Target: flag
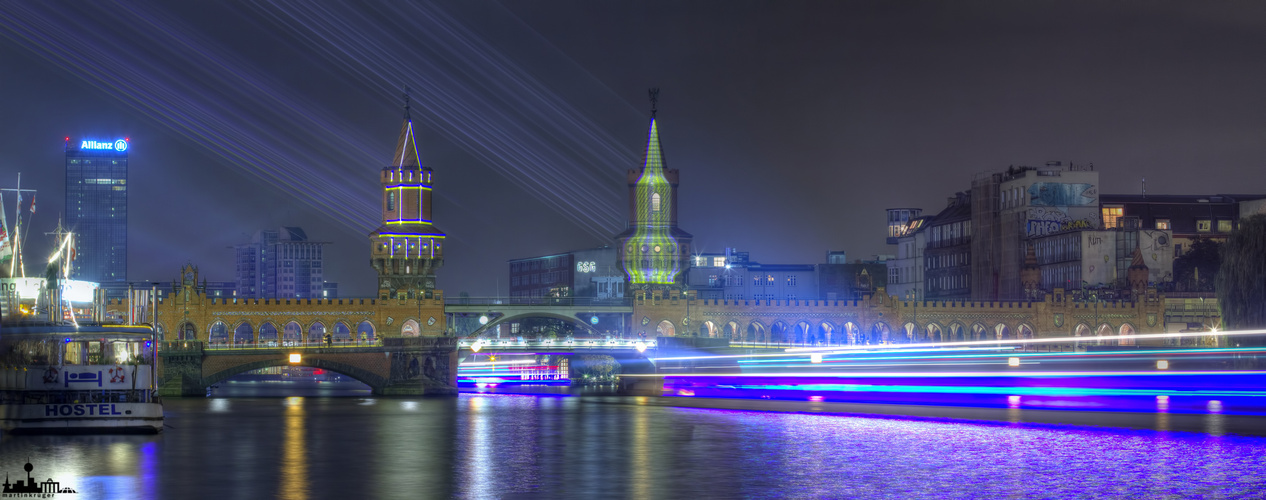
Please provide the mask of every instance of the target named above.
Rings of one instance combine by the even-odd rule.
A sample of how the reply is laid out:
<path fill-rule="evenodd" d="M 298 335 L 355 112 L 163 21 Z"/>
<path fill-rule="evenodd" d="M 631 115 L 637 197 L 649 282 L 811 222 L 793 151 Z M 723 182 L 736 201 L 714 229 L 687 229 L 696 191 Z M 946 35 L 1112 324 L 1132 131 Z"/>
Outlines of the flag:
<path fill-rule="evenodd" d="M 33 215 L 36 211 L 36 201 L 35 194 L 33 194 L 32 197 L 30 207 L 30 211 Z"/>
<path fill-rule="evenodd" d="M 4 209 L 2 194 L 0 194 L 0 264 L 7 264 L 13 255 L 13 249 L 7 231 L 7 224 Z"/>

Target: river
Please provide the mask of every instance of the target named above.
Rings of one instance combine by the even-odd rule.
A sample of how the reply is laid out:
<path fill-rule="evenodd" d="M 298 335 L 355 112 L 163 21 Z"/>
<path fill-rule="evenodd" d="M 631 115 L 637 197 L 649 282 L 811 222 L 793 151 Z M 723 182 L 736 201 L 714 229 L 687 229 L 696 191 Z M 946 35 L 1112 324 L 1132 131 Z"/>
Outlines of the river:
<path fill-rule="evenodd" d="M 246 381 L 220 390 L 218 394 L 240 396 L 166 400 L 166 432 L 156 436 L 3 436 L 0 440 L 0 468 L 13 480 L 26 478 L 22 466 L 30 459 L 36 480 L 51 478 L 79 491 L 55 498 L 581 498 L 1117 498 L 1261 498 L 1266 492 L 1266 437 L 1032 423 L 979 422 L 677 407 L 662 399 L 580 395 L 469 394 L 443 399 L 374 398 L 355 384 L 282 385 Z"/>

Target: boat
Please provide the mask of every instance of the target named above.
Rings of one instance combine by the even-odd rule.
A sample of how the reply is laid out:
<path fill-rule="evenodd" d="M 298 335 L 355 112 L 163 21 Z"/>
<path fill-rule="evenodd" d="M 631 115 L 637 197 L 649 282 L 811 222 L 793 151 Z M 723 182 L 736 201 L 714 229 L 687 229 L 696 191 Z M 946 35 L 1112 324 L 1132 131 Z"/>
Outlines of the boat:
<path fill-rule="evenodd" d="M 155 366 L 156 352 L 155 333 L 151 327 L 142 325 L 1 325 L 0 330 L 0 429 L 12 433 L 157 433 L 163 430 L 163 406 L 157 394 Z"/>

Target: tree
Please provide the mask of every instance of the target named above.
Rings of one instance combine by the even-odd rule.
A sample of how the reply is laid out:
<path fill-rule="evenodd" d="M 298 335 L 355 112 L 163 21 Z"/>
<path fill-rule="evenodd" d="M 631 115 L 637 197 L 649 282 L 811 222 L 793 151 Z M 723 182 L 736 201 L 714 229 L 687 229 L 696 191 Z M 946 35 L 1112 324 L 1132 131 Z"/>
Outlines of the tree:
<path fill-rule="evenodd" d="M 1232 329 L 1266 328 L 1266 215 L 1259 214 L 1241 220 L 1238 229 L 1232 233 L 1223 248 L 1221 265 L 1216 282 L 1216 291 L 1224 327 Z M 1262 337 L 1248 338 L 1240 337 L 1239 344 L 1260 345 L 1264 343 Z"/>
<path fill-rule="evenodd" d="M 1223 245 L 1213 240 L 1205 238 L 1197 238 L 1186 253 L 1174 260 L 1174 283 L 1179 291 L 1202 292 L 1211 292 L 1215 290 L 1215 281 L 1222 263 L 1223 255 Z"/>

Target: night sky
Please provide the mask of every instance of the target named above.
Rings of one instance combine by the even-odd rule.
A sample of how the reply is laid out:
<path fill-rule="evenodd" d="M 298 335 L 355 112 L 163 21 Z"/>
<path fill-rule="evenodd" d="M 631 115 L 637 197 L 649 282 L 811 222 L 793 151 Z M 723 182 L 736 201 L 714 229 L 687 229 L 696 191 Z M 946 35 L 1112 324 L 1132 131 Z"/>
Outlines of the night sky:
<path fill-rule="evenodd" d="M 828 250 L 847 250 L 850 260 L 894 251 L 883 242 L 885 207 L 912 207 L 935 213 L 977 173 L 1056 160 L 1095 164 L 1103 193 L 1137 193 L 1145 177 L 1148 193 L 1266 193 L 1266 3 L 1066 2 L 549 2 L 401 4 L 314 7 L 307 2 L 0 3 L 0 184 L 39 189 L 26 259 L 41 261 L 64 203 L 64 138 L 130 139 L 129 279 L 170 281 L 190 261 L 210 280 L 233 280 L 233 246 L 258 229 L 301 225 L 312 239 L 328 242 L 326 280 L 341 282 L 343 297 L 373 295 L 367 235 L 378 222 L 378 171 L 389 162 L 402 119 L 402 86 L 411 86 L 422 161 L 436 172 L 435 224 L 450 235 L 438 284 L 450 294 L 490 295 L 506 291 L 507 260 L 609 244 L 625 223 L 624 171 L 638 164 L 650 114 L 645 89 L 660 86 L 660 133 L 669 167 L 681 170 L 680 223 L 703 252 L 737 246 L 761 263 L 820 264 Z"/>

